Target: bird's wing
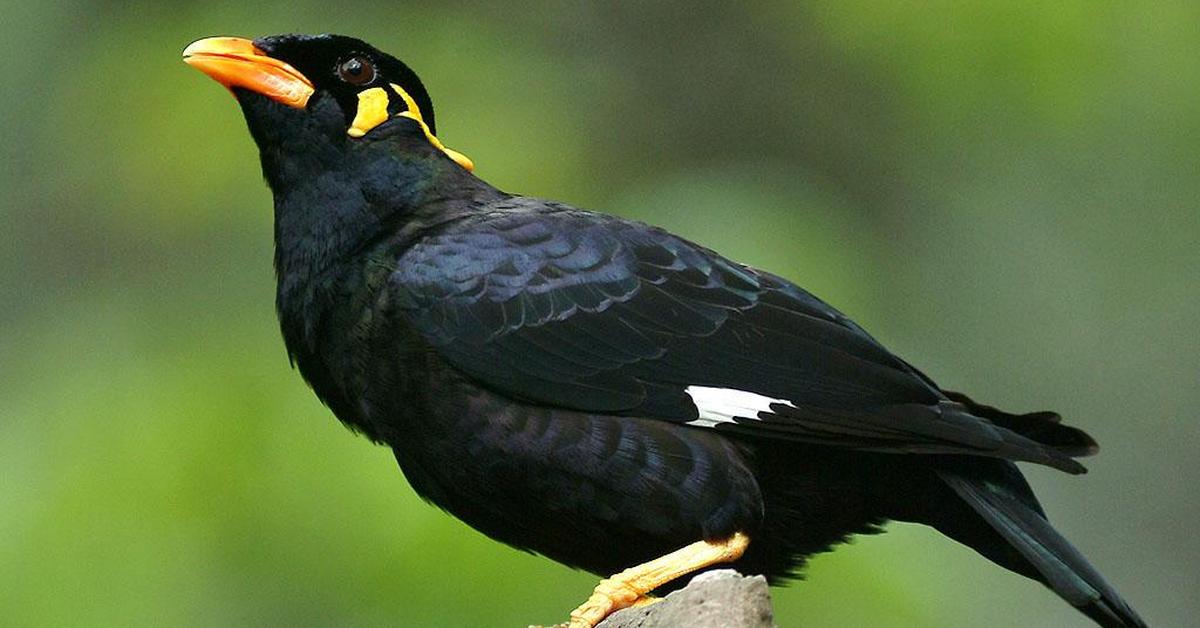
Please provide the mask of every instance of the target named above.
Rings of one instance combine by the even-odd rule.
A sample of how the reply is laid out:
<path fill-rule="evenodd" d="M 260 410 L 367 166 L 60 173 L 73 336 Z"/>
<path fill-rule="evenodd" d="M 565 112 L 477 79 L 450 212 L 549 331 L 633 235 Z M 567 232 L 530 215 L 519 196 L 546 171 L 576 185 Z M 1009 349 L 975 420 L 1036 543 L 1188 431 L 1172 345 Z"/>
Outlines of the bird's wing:
<path fill-rule="evenodd" d="M 1049 464 L 1072 472 L 1083 469 L 1067 456 L 968 412 L 833 308 L 786 280 L 736 263 L 655 227 L 541 201 L 515 199 L 420 241 L 402 255 L 390 280 L 395 302 L 418 332 L 451 364 L 485 386 L 516 399 L 592 412 L 642 416 L 763 437 L 874 451 L 987 455 Z"/>

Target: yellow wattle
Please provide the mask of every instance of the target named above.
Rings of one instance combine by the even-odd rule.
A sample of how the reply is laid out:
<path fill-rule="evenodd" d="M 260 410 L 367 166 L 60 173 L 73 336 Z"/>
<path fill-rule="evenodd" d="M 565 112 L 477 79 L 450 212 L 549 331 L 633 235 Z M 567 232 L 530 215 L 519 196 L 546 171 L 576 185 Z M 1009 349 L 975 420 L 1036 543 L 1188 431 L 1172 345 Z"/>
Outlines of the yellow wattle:
<path fill-rule="evenodd" d="M 389 96 L 385 89 L 377 87 L 362 91 L 358 95 L 358 103 L 356 115 L 347 132 L 350 137 L 359 138 L 388 119 Z M 420 110 L 415 101 L 406 91 L 396 84 L 390 85 L 405 102 L 407 110 L 398 114 L 398 117 L 404 117 L 417 121 L 429 142 L 466 170 L 474 171 L 474 162 L 463 154 L 445 147 L 431 131 L 423 119 Z"/>
<path fill-rule="evenodd" d="M 358 93 L 358 104 L 355 118 L 347 132 L 349 136 L 357 138 L 364 136 L 370 130 L 387 120 L 389 99 L 385 90 L 381 88 L 371 88 Z"/>

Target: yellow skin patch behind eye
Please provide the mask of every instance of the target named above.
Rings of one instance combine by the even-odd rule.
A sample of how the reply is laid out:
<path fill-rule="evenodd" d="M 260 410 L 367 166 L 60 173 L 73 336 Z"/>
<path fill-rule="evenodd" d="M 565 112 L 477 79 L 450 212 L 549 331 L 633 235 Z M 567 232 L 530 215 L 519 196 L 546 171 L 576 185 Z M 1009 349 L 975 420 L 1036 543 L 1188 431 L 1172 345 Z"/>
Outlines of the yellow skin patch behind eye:
<path fill-rule="evenodd" d="M 358 103 L 356 115 L 347 133 L 350 137 L 359 138 L 388 119 L 389 94 L 385 89 L 377 87 L 362 91 L 358 95 Z M 432 133 L 422 117 L 418 106 L 409 94 L 398 85 L 390 85 L 401 96 L 408 109 L 397 116 L 413 119 L 417 122 L 432 145 L 442 151 L 460 166 L 469 171 L 473 171 L 474 167 L 473 161 L 461 153 L 445 147 Z"/>
<path fill-rule="evenodd" d="M 356 138 L 362 137 L 369 131 L 385 121 L 388 117 L 387 111 L 389 100 L 387 93 L 381 88 L 372 88 L 358 93 L 358 103 L 356 116 L 347 132 L 349 136 Z"/>

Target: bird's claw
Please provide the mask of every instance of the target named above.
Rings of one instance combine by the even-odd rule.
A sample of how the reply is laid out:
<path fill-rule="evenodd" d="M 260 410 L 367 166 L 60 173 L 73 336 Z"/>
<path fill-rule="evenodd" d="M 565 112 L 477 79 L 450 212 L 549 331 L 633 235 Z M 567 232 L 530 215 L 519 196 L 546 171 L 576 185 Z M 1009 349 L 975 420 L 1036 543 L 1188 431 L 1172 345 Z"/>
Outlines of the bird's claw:
<path fill-rule="evenodd" d="M 637 605 L 644 605 L 652 602 L 642 602 L 647 597 L 621 580 L 605 579 L 598 584 L 589 598 L 571 613 L 569 628 L 593 628 L 604 619 L 615 611 Z"/>

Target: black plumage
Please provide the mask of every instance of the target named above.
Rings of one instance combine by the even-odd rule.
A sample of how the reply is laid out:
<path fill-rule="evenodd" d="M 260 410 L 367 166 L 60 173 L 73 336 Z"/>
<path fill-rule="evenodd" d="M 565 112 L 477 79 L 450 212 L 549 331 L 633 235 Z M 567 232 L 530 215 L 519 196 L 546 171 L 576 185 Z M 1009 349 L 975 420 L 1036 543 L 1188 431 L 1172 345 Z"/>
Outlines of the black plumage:
<path fill-rule="evenodd" d="M 658 228 L 553 202 L 503 193 L 475 177 L 436 140 L 431 100 L 411 69 L 360 41 L 336 36 L 280 36 L 255 40 L 249 63 L 275 58 L 306 78 L 311 92 L 302 104 L 229 78 L 261 154 L 264 174 L 274 193 L 278 312 L 289 356 L 337 418 L 391 449 L 418 493 L 495 539 L 601 574 L 613 573 L 699 540 L 745 532 L 752 542 L 733 567 L 779 581 L 795 574 L 807 556 L 894 519 L 930 524 L 1005 567 L 1039 580 L 1104 626 L 1144 626 L 1136 614 L 1051 526 L 1013 461 L 1035 462 L 1073 473 L 1084 471 L 1074 457 L 1095 453 L 1096 445 L 1084 432 L 1061 424 L 1056 413 L 1009 414 L 946 390 L 893 354 L 838 311 L 783 278 L 737 263 Z M 347 127 L 367 117 L 365 88 L 406 100 L 388 100 L 387 113 L 361 137 L 347 136 Z M 376 81 L 352 85 L 337 73 L 346 59 L 364 59 L 379 72 Z"/>

